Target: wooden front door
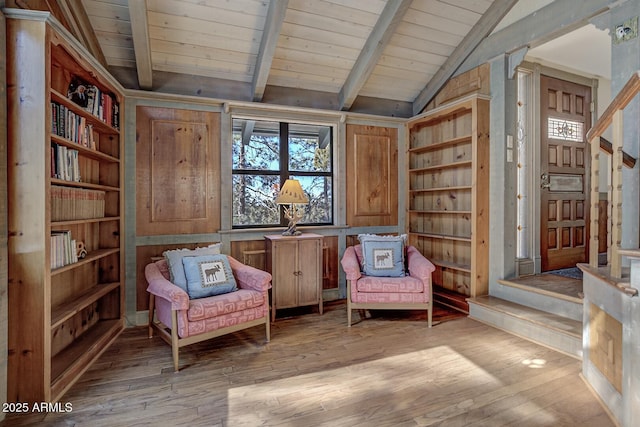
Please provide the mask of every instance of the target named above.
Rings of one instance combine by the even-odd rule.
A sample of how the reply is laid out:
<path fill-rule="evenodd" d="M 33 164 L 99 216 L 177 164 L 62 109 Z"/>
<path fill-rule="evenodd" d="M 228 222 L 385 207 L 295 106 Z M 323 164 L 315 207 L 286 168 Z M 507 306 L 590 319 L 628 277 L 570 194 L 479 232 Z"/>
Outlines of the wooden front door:
<path fill-rule="evenodd" d="M 541 151 L 540 155 L 541 163 L 540 185 L 541 189 L 541 249 L 542 271 L 546 271 L 575 266 L 578 262 L 586 262 L 588 258 L 589 212 L 589 147 L 586 141 L 586 133 L 591 123 L 591 88 L 586 86 L 541 75 Z"/>

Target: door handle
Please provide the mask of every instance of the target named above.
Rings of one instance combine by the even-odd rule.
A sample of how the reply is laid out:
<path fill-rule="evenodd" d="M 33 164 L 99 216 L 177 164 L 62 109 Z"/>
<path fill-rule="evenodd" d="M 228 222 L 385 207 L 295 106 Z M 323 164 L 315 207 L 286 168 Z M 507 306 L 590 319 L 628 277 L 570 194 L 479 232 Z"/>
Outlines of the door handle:
<path fill-rule="evenodd" d="M 551 185 L 550 182 L 550 177 L 547 173 L 543 173 L 540 178 L 541 178 L 540 188 L 543 189 L 549 189 Z"/>

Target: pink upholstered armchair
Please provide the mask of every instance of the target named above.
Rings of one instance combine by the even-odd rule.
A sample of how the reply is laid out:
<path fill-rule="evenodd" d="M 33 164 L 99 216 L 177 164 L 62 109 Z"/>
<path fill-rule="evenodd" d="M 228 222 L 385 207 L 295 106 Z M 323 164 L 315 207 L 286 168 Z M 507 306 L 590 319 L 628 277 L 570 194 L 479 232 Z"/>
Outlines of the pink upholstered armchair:
<path fill-rule="evenodd" d="M 151 338 L 155 329 L 161 338 L 171 345 L 175 372 L 179 371 L 179 361 L 178 354 L 179 348 L 191 344 L 258 325 L 265 325 L 266 341 L 270 341 L 269 303 L 268 290 L 271 286 L 271 274 L 243 264 L 231 257 L 227 257 L 238 286 L 238 291 L 190 300 L 187 292 L 169 281 L 170 275 L 166 260 L 161 260 L 148 264 L 145 269 L 145 276 L 148 283 L 149 301 L 149 337 Z"/>
<path fill-rule="evenodd" d="M 347 284 L 347 296 L 348 326 L 351 327 L 352 310 L 361 309 L 388 309 L 427 310 L 428 327 L 432 327 L 432 285 L 431 276 L 436 267 L 428 260 L 413 246 L 408 246 L 406 251 L 408 275 L 401 277 L 374 277 L 364 275 L 361 270 L 362 251 L 361 245 L 347 247 L 341 261 L 342 266 L 346 274 Z"/>

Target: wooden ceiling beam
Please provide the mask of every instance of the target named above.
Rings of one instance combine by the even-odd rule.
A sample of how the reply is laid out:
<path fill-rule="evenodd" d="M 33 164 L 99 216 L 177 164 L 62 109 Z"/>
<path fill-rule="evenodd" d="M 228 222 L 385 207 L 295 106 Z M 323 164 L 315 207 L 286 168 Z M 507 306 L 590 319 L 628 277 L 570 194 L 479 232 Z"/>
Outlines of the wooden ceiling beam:
<path fill-rule="evenodd" d="M 253 134 L 254 129 L 255 125 L 255 121 L 253 120 L 248 120 L 248 119 L 243 121 L 241 128 L 241 137 L 242 145 L 245 146 L 245 145 L 249 145 L 251 137 Z"/>
<path fill-rule="evenodd" d="M 289 0 L 278 0 L 269 2 L 265 26 L 258 55 L 252 84 L 253 100 L 257 102 L 262 101 L 264 94 L 273 58 L 288 5 Z"/>
<path fill-rule="evenodd" d="M 357 59 L 338 95 L 339 107 L 340 110 L 349 110 L 353 104 L 359 92 L 364 85 L 371 74 L 393 34 L 400 23 L 413 0 L 389 0 L 385 6 Z"/>
<path fill-rule="evenodd" d="M 107 62 L 85 9 L 81 2 L 76 0 L 57 0 L 57 3 L 74 36 L 82 43 L 98 62 L 106 68 Z"/>
<path fill-rule="evenodd" d="M 413 105 L 413 114 L 419 114 L 444 86 L 466 59 L 491 32 L 509 11 L 519 0 L 495 0 L 489 7 L 447 59 L 416 98 Z"/>
<path fill-rule="evenodd" d="M 138 80 L 138 84 L 141 89 L 147 90 L 151 90 L 153 84 L 151 51 L 148 24 L 146 1 L 138 0 L 129 0 L 128 3 L 132 33 Z"/>

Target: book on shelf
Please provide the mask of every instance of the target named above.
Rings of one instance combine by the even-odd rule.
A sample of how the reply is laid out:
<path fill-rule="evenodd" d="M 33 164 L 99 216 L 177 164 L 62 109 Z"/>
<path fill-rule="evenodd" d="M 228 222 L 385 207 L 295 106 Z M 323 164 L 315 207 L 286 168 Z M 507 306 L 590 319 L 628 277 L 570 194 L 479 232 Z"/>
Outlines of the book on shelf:
<path fill-rule="evenodd" d="M 79 155 L 78 150 L 72 149 L 60 144 L 52 143 L 51 146 L 51 176 L 62 180 L 74 182 L 81 182 Z"/>
<path fill-rule="evenodd" d="M 51 255 L 51 268 L 53 269 L 63 267 L 70 264 L 76 263 L 78 260 L 76 252 L 76 241 L 72 238 L 70 230 L 51 230 L 51 237 L 50 251 Z"/>
<path fill-rule="evenodd" d="M 51 212 L 51 221 L 61 221 L 103 218 L 105 210 L 105 191 L 80 188 L 52 185 L 50 190 Z"/>

